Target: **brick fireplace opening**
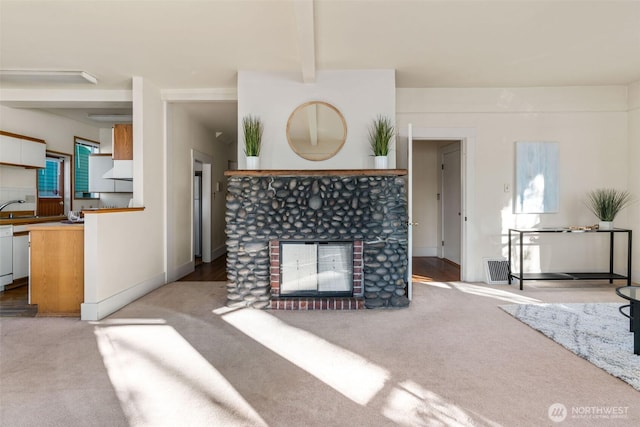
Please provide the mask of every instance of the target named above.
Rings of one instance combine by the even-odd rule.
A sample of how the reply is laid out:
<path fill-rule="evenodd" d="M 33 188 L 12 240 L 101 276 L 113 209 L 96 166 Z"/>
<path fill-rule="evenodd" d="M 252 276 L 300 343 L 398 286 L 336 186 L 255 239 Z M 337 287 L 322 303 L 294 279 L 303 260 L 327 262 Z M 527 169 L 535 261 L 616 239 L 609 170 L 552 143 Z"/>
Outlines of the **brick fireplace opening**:
<path fill-rule="evenodd" d="M 406 296 L 408 256 L 406 191 L 404 177 L 406 170 L 312 170 L 302 171 L 262 170 L 258 171 L 227 171 L 228 187 L 225 216 L 227 241 L 227 305 L 233 307 L 250 307 L 262 309 L 347 309 L 404 307 L 410 304 Z"/>
<path fill-rule="evenodd" d="M 269 244 L 271 296 L 270 309 L 359 309 L 364 307 L 363 288 L 363 243 L 360 239 L 352 242 L 298 242 L 272 240 Z"/>

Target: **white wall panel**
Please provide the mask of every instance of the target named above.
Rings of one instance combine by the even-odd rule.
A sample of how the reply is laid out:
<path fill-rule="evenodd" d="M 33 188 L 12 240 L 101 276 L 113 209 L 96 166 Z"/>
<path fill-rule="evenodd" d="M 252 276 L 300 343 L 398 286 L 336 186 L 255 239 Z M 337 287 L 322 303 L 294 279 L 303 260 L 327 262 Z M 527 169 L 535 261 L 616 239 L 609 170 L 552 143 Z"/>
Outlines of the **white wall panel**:
<path fill-rule="evenodd" d="M 481 281 L 483 277 L 482 257 L 506 256 L 506 232 L 509 227 L 538 227 L 594 224 L 597 220 L 584 205 L 586 193 L 593 188 L 602 187 L 627 188 L 629 168 L 627 157 L 629 152 L 625 90 L 618 87 L 600 88 L 544 88 L 479 90 L 475 89 L 398 89 L 398 104 L 397 127 L 403 130 L 411 122 L 415 128 L 473 129 L 476 134 L 473 163 L 475 172 L 467 178 L 475 187 L 475 192 L 469 196 L 474 217 L 469 220 L 472 227 L 468 262 L 468 279 Z M 556 214 L 517 215 L 513 214 L 513 191 L 505 192 L 504 185 L 509 184 L 513 189 L 515 144 L 519 140 L 557 141 L 559 145 L 559 167 L 560 209 Z M 606 244 L 574 247 L 568 238 L 541 248 L 537 267 L 551 272 L 556 268 L 594 268 L 606 263 Z M 503 112 L 496 108 L 499 93 L 513 93 L 518 96 L 518 104 L 504 104 Z M 623 211 L 616 223 L 620 226 L 629 226 L 628 211 Z M 406 157 L 406 147 L 397 147 L 400 154 Z M 566 95 L 572 98 L 562 104 L 561 99 Z M 478 111 L 470 111 L 475 104 Z M 407 164 L 402 157 L 399 164 Z"/>
<path fill-rule="evenodd" d="M 260 158 L 262 169 L 354 169 L 373 168 L 373 159 L 368 140 L 368 131 L 373 120 L 379 115 L 385 115 L 395 122 L 395 70 L 355 70 L 351 71 L 317 71 L 315 83 L 304 84 L 299 73 L 272 73 L 245 71 L 238 71 L 238 169 L 245 169 L 245 159 L 243 143 L 242 118 L 247 115 L 259 116 L 264 122 L 263 146 Z M 336 107 L 344 116 L 347 126 L 347 139 L 342 149 L 336 156 L 324 161 L 309 161 L 298 156 L 289 146 L 286 135 L 286 127 L 289 116 L 299 105 L 312 100 L 324 101 Z M 394 168 L 396 163 L 395 144 L 389 157 L 390 168 Z"/>

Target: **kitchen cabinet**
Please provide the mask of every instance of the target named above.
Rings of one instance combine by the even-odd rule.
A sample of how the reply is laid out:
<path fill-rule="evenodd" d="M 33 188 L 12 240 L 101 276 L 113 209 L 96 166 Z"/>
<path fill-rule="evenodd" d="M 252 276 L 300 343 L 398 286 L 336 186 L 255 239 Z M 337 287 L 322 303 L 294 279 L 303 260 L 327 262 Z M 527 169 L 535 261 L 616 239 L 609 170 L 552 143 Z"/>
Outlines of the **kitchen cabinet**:
<path fill-rule="evenodd" d="M 103 177 L 105 173 L 113 169 L 114 165 L 114 161 L 110 154 L 95 154 L 89 156 L 89 191 L 98 193 L 103 192 L 133 192 L 133 185 L 132 181 L 110 179 Z"/>
<path fill-rule="evenodd" d="M 0 131 L 0 163 L 4 164 L 34 168 L 44 168 L 46 159 L 46 144 L 44 140 L 29 137 L 2 131 Z"/>
<path fill-rule="evenodd" d="M 84 226 L 80 224 L 58 224 L 36 224 L 28 226 L 30 246 L 30 270 L 29 283 L 30 289 L 29 304 L 38 304 L 38 315 L 59 315 L 79 316 L 81 305 L 84 301 Z"/>
<path fill-rule="evenodd" d="M 133 133 L 131 124 L 115 124 L 113 130 L 113 160 L 133 160 Z"/>
<path fill-rule="evenodd" d="M 5 291 L 5 285 L 10 285 L 13 281 L 12 249 L 13 231 L 13 225 L 0 225 L 0 291 Z"/>
<path fill-rule="evenodd" d="M 45 168 L 46 164 L 46 143 L 42 142 L 36 142 L 25 140 L 23 140 L 21 146 L 21 161 L 22 165 L 29 167 L 40 168 Z"/>
<path fill-rule="evenodd" d="M 29 239 L 28 232 L 25 231 L 21 232 L 14 232 L 13 239 L 13 280 L 15 281 L 19 279 L 27 277 L 29 274 Z"/>

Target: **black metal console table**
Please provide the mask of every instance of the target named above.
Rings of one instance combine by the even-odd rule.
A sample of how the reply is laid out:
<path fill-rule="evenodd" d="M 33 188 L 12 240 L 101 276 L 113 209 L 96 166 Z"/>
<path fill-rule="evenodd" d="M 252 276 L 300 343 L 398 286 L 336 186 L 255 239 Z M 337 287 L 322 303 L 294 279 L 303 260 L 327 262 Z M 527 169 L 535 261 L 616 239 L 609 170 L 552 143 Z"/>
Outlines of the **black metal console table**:
<path fill-rule="evenodd" d="M 596 229 L 590 230 L 567 228 L 541 228 L 537 229 L 509 229 L 508 254 L 509 273 L 508 282 L 510 285 L 513 279 L 519 279 L 521 291 L 525 280 L 609 280 L 609 283 L 613 283 L 613 280 L 626 280 L 627 286 L 631 286 L 632 246 L 632 230 L 616 228 L 609 230 L 604 230 Z M 524 273 L 523 265 L 523 242 L 525 234 L 540 234 L 543 233 L 609 233 L 610 237 L 609 260 L 609 272 L 559 272 L 537 273 Z M 627 267 L 626 274 L 618 274 L 614 272 L 614 236 L 618 233 L 626 233 L 628 242 Z M 519 236 L 519 271 L 516 272 L 512 271 L 512 243 L 513 235 Z"/>

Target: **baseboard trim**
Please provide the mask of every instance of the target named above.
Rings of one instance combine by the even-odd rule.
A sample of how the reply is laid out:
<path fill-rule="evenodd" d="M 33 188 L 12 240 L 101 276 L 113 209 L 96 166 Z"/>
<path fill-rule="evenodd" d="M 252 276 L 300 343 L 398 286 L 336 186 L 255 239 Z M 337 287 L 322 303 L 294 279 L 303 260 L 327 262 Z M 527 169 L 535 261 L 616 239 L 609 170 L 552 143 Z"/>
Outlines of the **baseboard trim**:
<path fill-rule="evenodd" d="M 81 320 L 95 321 L 100 320 L 150 292 L 166 284 L 164 279 L 165 275 L 162 273 L 150 279 L 133 286 L 101 301 L 97 303 L 81 303 Z"/>
<path fill-rule="evenodd" d="M 167 277 L 167 282 L 170 283 L 176 281 L 189 274 L 195 271 L 195 264 L 193 261 L 189 261 L 174 269 L 171 276 Z"/>
<path fill-rule="evenodd" d="M 226 244 L 224 244 L 212 250 L 212 260 L 214 260 L 220 257 L 225 254 L 226 254 Z"/>
<path fill-rule="evenodd" d="M 436 247 L 417 247 L 413 249 L 412 256 L 417 257 L 434 257 L 438 256 L 438 252 Z"/>

